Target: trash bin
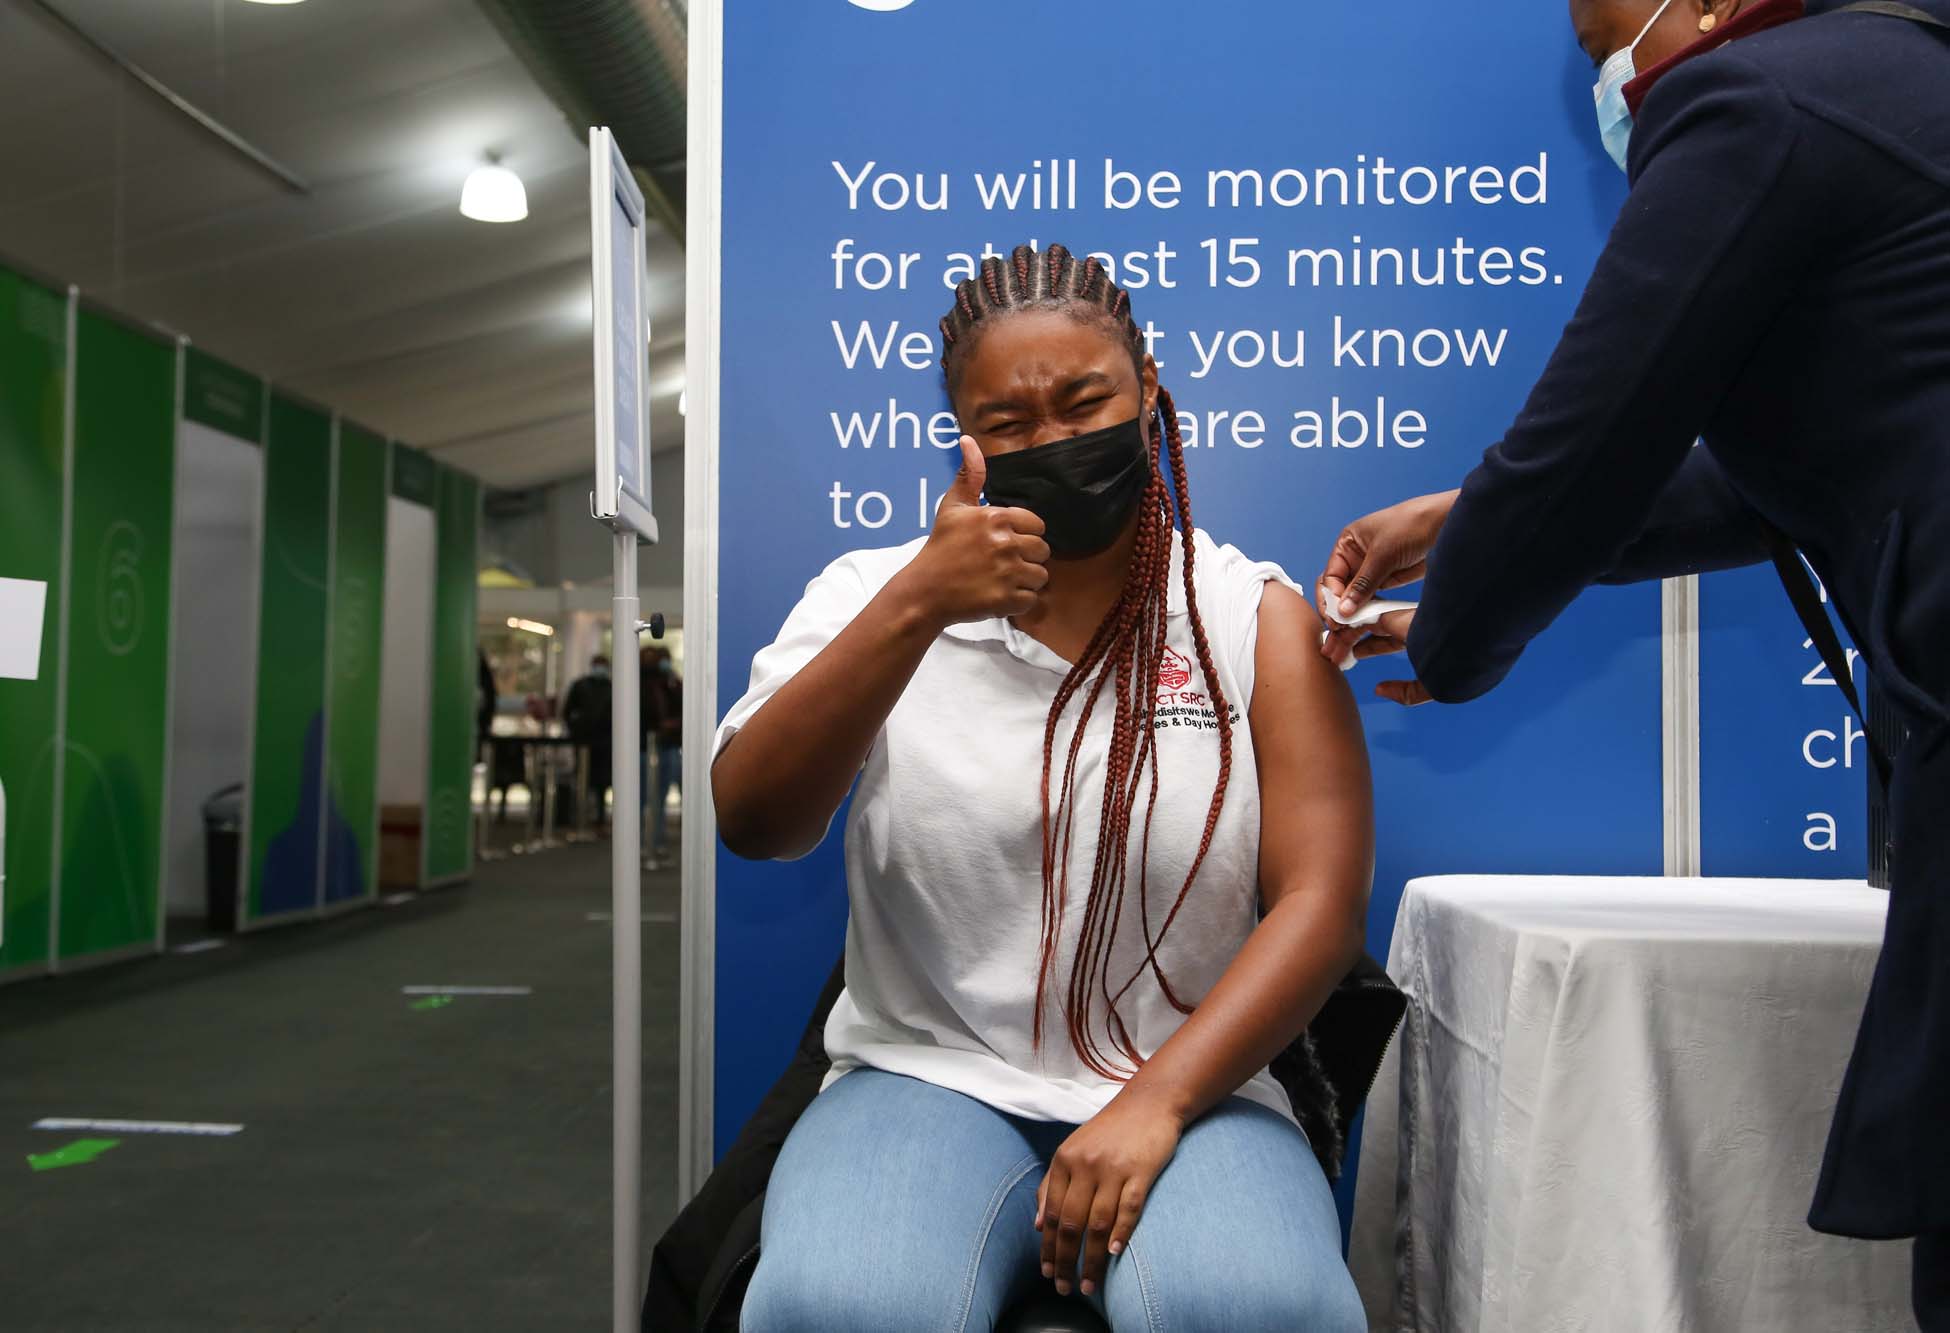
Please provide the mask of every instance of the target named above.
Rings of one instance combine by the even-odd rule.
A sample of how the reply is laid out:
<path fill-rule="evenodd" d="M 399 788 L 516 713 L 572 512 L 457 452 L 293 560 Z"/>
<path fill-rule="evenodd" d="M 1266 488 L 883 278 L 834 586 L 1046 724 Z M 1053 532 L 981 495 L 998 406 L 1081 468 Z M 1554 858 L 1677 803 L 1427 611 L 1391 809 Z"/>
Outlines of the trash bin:
<path fill-rule="evenodd" d="M 202 808 L 206 841 L 207 926 L 212 932 L 227 933 L 236 930 L 241 847 L 243 783 L 236 783 L 219 790 L 206 800 Z"/>

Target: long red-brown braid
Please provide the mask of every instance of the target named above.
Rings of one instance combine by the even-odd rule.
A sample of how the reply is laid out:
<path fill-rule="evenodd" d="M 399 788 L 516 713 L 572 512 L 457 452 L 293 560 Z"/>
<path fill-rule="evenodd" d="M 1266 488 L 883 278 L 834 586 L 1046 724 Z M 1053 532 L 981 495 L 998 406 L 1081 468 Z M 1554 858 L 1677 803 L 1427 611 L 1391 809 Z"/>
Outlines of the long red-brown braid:
<path fill-rule="evenodd" d="M 1093 866 L 1063 1005 L 1070 1043 L 1086 1066 L 1106 1078 L 1127 1079 L 1144 1061 L 1117 1010 L 1117 1002 L 1148 969 L 1168 1002 L 1185 1014 L 1192 1010 L 1172 989 L 1157 955 L 1209 852 L 1229 781 L 1232 756 L 1232 714 L 1213 662 L 1195 591 L 1193 526 L 1177 415 L 1169 393 L 1159 390 L 1160 431 L 1151 433 L 1150 478 L 1140 504 L 1136 540 L 1125 587 L 1056 692 L 1047 717 L 1042 771 L 1042 921 L 1033 1041 L 1040 1049 L 1054 960 L 1067 910 L 1076 813 L 1075 775 L 1089 723 L 1107 686 L 1111 693 L 1111 731 Z M 1219 770 L 1199 847 L 1175 899 L 1153 935 L 1147 888 L 1149 839 L 1159 788 L 1155 727 L 1159 676 L 1168 637 L 1170 565 L 1174 547 L 1182 551 L 1182 577 L 1195 654 L 1218 722 Z M 957 285 L 953 309 L 942 319 L 943 365 L 951 381 L 984 322 L 1012 310 L 1063 309 L 1079 318 L 1102 320 L 1126 342 L 1136 365 L 1144 360 L 1144 337 L 1131 315 L 1129 298 L 1095 257 L 1080 260 L 1059 244 L 1040 252 L 1022 245 L 1007 259 L 987 255 L 975 276 Z M 1145 952 L 1138 969 L 1113 990 L 1110 959 L 1125 913 L 1133 819 L 1141 792 L 1144 798 L 1136 896 Z M 1105 1033 L 1126 1069 L 1110 1063 L 1091 1017 L 1096 999 L 1103 1001 Z M 1055 784 L 1058 733 L 1074 704 L 1074 719 Z M 1170 470 L 1169 484 L 1160 465 L 1161 451 Z"/>
<path fill-rule="evenodd" d="M 1212 663 L 1208 635 L 1195 608 L 1193 524 L 1177 418 L 1169 392 L 1160 389 L 1160 404 L 1165 423 L 1178 525 L 1184 536 L 1183 578 L 1193 642 L 1202 675 L 1211 689 L 1220 743 L 1220 761 L 1215 794 L 1200 847 L 1187 878 L 1187 889 L 1207 854 L 1229 778 L 1232 754 L 1232 716 Z M 1183 889 L 1159 930 L 1155 941 L 1150 934 L 1148 912 L 1144 914 L 1145 937 L 1149 943 L 1146 961 L 1170 1003 L 1181 1012 L 1190 1012 L 1190 1007 L 1178 999 L 1156 960 L 1157 945 L 1183 905 L 1186 894 Z M 1156 781 L 1154 768 L 1151 799 L 1155 805 Z M 1146 900 L 1140 897 L 1141 911 Z"/>

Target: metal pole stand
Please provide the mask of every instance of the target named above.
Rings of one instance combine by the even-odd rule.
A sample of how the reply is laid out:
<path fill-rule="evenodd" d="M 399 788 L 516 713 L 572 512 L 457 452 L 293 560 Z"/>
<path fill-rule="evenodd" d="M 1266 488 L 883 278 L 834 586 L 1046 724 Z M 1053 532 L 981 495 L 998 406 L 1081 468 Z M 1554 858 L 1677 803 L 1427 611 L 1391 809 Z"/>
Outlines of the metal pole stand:
<path fill-rule="evenodd" d="M 514 844 L 513 849 L 516 854 L 524 854 L 535 849 L 540 800 L 536 777 L 537 763 L 535 747 L 523 739 L 523 785 L 528 798 L 526 802 L 522 835 Z"/>
<path fill-rule="evenodd" d="M 491 779 L 491 772 L 484 777 L 480 760 L 480 744 L 478 740 L 473 762 L 470 766 L 468 802 L 470 811 L 470 851 L 474 860 L 478 862 L 484 843 L 483 810 L 491 802 L 491 790 L 483 785 L 481 805 L 477 806 L 474 801 L 473 790 L 477 780 L 485 781 Z"/>
<path fill-rule="evenodd" d="M 542 747 L 542 764 L 544 776 L 544 807 L 542 836 L 539 848 L 550 849 L 561 845 L 555 834 L 557 773 L 556 769 L 557 751 L 556 738 L 545 734 L 545 743 Z"/>
<path fill-rule="evenodd" d="M 556 648 L 552 637 L 544 646 L 544 686 L 543 697 L 546 701 L 540 726 L 539 763 L 543 785 L 541 800 L 542 808 L 540 837 L 529 846 L 531 851 L 551 849 L 560 845 L 555 836 L 557 738 L 553 734 L 552 715 L 557 705 Z"/>
<path fill-rule="evenodd" d="M 509 852 L 493 849 L 488 846 L 487 829 L 493 806 L 494 779 L 496 771 L 496 750 L 492 737 L 483 742 L 486 756 L 482 803 L 475 815 L 475 857 L 478 862 L 492 862 L 506 859 Z M 503 788 L 503 810 L 505 816 L 506 788 Z"/>
<path fill-rule="evenodd" d="M 627 817 L 615 819 L 612 830 L 613 1058 L 613 1322 L 617 1333 L 628 1333 L 637 1327 L 642 1302 L 640 1217 L 641 1203 L 641 883 L 639 821 Z M 639 679 L 635 651 L 638 608 L 637 533 L 623 532 L 614 535 L 613 641 L 620 669 L 614 672 L 612 695 L 612 784 L 619 813 L 638 807 L 640 799 Z"/>

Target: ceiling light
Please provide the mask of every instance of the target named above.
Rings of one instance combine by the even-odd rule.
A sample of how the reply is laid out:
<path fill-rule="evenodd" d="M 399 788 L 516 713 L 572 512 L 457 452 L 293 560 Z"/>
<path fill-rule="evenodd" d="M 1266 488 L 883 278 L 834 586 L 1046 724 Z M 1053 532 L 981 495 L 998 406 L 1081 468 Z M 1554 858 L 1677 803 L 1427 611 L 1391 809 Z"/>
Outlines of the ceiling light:
<path fill-rule="evenodd" d="M 499 223 L 520 221 L 529 215 L 523 182 L 514 172 L 491 160 L 488 164 L 475 168 L 464 184 L 460 206 L 461 213 L 474 220 Z"/>

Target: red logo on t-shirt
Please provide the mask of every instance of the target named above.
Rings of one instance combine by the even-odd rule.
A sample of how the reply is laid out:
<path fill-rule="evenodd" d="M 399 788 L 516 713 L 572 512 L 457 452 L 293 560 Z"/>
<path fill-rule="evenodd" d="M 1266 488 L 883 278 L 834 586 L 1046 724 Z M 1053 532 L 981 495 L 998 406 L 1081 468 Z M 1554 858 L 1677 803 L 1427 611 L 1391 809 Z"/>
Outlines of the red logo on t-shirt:
<path fill-rule="evenodd" d="M 1167 646 L 1164 651 L 1158 678 L 1159 690 L 1166 693 L 1182 690 L 1190 683 L 1192 673 L 1190 660 Z"/>

